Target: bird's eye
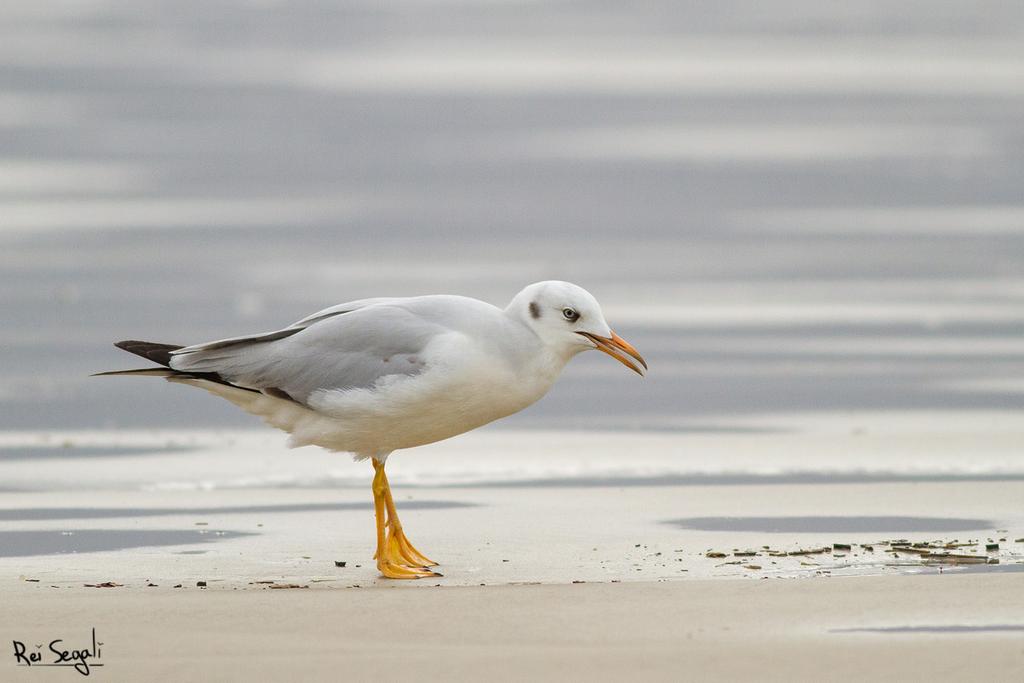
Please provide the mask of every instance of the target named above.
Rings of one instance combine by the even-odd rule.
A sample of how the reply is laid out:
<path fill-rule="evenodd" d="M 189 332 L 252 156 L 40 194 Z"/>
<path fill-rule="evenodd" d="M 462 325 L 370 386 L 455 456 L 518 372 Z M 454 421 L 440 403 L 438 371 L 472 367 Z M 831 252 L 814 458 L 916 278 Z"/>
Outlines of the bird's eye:
<path fill-rule="evenodd" d="M 570 322 L 574 322 L 578 320 L 580 316 L 578 312 L 571 308 L 564 308 L 562 312 L 566 320 Z"/>

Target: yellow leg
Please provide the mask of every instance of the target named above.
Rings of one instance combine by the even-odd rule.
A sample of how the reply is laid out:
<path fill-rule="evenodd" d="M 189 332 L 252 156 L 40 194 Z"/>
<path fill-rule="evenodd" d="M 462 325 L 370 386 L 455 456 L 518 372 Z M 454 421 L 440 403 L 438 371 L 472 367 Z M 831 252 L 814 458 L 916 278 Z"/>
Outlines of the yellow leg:
<path fill-rule="evenodd" d="M 377 550 L 374 556 L 377 561 L 378 568 L 386 578 L 407 579 L 441 576 L 437 573 L 429 570 L 425 566 L 436 564 L 421 555 L 411 545 L 405 537 L 398 519 L 383 465 L 373 460 L 375 472 L 373 485 L 377 538 Z"/>
<path fill-rule="evenodd" d="M 383 467 L 377 469 L 375 460 L 374 463 L 376 470 L 372 486 L 374 501 L 376 528 L 376 550 L 372 559 L 377 559 L 383 556 L 385 544 L 385 505 L 383 495 L 383 487 L 384 489 L 383 476 L 384 472 Z"/>
<path fill-rule="evenodd" d="M 384 474 L 384 501 L 389 521 L 391 534 L 396 538 L 402 557 L 415 566 L 426 567 L 437 566 L 438 563 L 426 557 L 414 547 L 405 535 L 396 510 L 389 484 Z M 382 465 L 379 471 L 383 474 L 385 469 Z"/>

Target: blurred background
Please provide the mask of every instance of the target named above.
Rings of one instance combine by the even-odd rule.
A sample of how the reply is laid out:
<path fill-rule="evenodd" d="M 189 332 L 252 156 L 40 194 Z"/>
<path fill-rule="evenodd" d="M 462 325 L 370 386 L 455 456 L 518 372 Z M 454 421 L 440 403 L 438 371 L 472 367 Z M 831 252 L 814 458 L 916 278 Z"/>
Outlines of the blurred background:
<path fill-rule="evenodd" d="M 6 0 L 0 10 L 0 429 L 257 426 L 256 420 L 199 391 L 152 381 L 87 377 L 92 372 L 145 365 L 110 345 L 125 337 L 183 344 L 277 328 L 330 304 L 368 296 L 461 293 L 504 305 L 522 286 L 540 279 L 568 279 L 588 288 L 604 303 L 609 322 L 649 358 L 652 373 L 643 382 L 606 357 L 586 353 L 542 403 L 502 423 L 506 426 L 730 431 L 754 414 L 1017 409 L 1024 403 L 1024 4 L 1018 1 L 827 2 L 820 0 L 625 3 L 592 1 L 198 2 Z"/>

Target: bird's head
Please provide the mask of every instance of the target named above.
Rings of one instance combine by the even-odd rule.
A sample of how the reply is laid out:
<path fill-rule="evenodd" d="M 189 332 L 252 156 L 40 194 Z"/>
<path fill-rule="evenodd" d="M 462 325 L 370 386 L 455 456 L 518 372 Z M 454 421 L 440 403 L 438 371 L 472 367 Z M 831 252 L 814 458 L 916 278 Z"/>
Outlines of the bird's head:
<path fill-rule="evenodd" d="M 605 319 L 597 300 L 586 290 L 576 285 L 561 281 L 544 281 L 527 286 L 512 301 L 507 310 L 518 317 L 537 334 L 543 343 L 557 352 L 567 357 L 586 350 L 597 349 L 611 356 L 638 374 L 643 375 L 648 366 L 635 348 L 612 331 Z"/>

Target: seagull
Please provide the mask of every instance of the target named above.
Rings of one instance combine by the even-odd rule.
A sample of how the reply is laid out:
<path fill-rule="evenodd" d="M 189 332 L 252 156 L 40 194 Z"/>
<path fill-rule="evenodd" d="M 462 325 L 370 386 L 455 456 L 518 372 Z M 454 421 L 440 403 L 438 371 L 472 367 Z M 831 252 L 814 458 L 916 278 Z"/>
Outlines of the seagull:
<path fill-rule="evenodd" d="M 543 281 L 527 286 L 503 309 L 477 299 L 452 295 L 362 299 L 326 308 L 279 330 L 186 346 L 129 340 L 114 345 L 162 366 L 97 374 L 160 376 L 169 381 L 205 389 L 289 434 L 289 447 L 316 445 L 332 451 L 351 453 L 357 461 L 370 460 L 375 470 L 372 486 L 376 525 L 376 563 L 384 578 L 412 579 L 436 576 L 435 563 L 415 548 L 403 531 L 384 468 L 390 453 L 453 437 L 522 410 L 546 394 L 572 356 L 596 348 L 642 376 L 648 366 L 637 350 L 611 330 L 596 299 L 582 287 L 563 281 Z"/>

